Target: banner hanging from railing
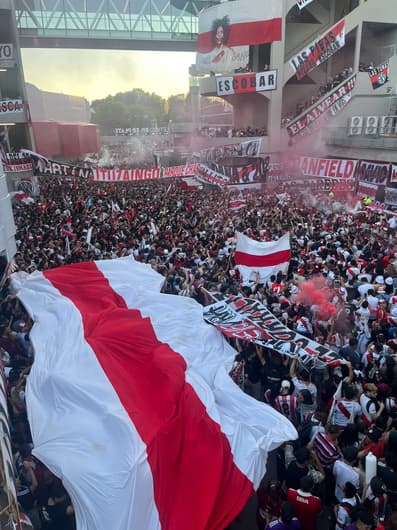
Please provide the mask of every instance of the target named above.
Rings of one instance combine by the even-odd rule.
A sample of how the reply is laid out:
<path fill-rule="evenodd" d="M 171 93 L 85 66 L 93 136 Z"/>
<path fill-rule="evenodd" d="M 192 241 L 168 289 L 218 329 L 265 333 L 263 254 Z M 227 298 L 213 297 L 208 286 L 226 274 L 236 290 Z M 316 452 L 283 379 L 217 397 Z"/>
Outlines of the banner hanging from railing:
<path fill-rule="evenodd" d="M 355 172 L 357 164 L 357 160 L 335 159 L 314 158 L 302 156 L 299 163 L 299 167 L 304 175 L 308 176 L 332 178 L 343 179 L 354 179 Z"/>
<path fill-rule="evenodd" d="M 368 71 L 372 86 L 374 90 L 386 84 L 389 80 L 389 61 L 388 61 L 374 68 L 370 68 Z"/>
<path fill-rule="evenodd" d="M 5 153 L 3 160 L 3 168 L 5 172 L 18 172 L 31 171 L 33 167 L 31 157 L 19 152 L 14 153 Z"/>
<path fill-rule="evenodd" d="M 377 163 L 365 160 L 361 160 L 358 167 L 357 176 L 360 182 L 372 184 L 378 186 L 382 185 L 386 185 L 390 174 L 391 164 L 383 163 Z"/>
<path fill-rule="evenodd" d="M 319 102 L 297 118 L 287 126 L 287 132 L 291 138 L 299 137 L 303 137 L 314 132 L 320 128 L 326 120 L 331 118 L 333 114 L 338 111 L 334 107 L 336 103 L 350 94 L 355 85 L 356 79 L 356 75 L 353 75 L 335 88 L 335 89 Z M 333 113 L 331 115 L 331 109 L 333 109 Z"/>
<path fill-rule="evenodd" d="M 277 70 L 271 70 L 257 73 L 238 74 L 229 76 L 220 76 L 216 77 L 217 95 L 222 96 L 246 93 L 276 90 L 277 86 Z"/>
<path fill-rule="evenodd" d="M 344 46 L 345 42 L 345 21 L 341 20 L 334 26 L 319 38 L 315 40 L 304 49 L 290 59 L 289 63 L 295 73 L 297 79 L 300 80 L 312 70 L 327 60 L 331 56 Z"/>

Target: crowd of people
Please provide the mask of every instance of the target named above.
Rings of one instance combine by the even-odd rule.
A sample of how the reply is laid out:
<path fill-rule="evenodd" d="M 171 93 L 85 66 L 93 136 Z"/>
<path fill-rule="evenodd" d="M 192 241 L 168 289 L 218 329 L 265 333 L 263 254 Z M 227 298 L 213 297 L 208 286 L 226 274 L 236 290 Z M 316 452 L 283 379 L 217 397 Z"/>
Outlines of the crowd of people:
<path fill-rule="evenodd" d="M 217 137 L 231 138 L 234 137 L 261 137 L 267 135 L 267 129 L 264 127 L 260 128 L 256 128 L 248 126 L 244 128 L 234 128 L 230 126 L 226 126 L 222 127 L 205 127 L 199 130 L 198 132 L 200 136 Z"/>
<path fill-rule="evenodd" d="M 311 97 L 303 102 L 298 102 L 296 105 L 295 113 L 289 114 L 282 119 L 282 126 L 286 127 L 285 126 L 307 109 L 313 105 L 329 92 L 330 92 L 346 79 L 353 74 L 353 69 L 350 67 L 348 67 L 334 76 L 329 78 L 326 83 L 322 84 L 319 88 L 316 94 L 311 95 Z"/>
<path fill-rule="evenodd" d="M 266 475 L 258 491 L 257 530 L 310 530 L 330 528 L 356 530 L 395 529 L 397 524 L 397 283 L 397 256 L 394 249 L 397 219 L 369 209 L 354 209 L 325 196 L 289 192 L 243 191 L 245 206 L 237 211 L 229 206 L 236 193 L 213 188 L 186 190 L 175 180 L 129 183 L 94 183 L 81 180 L 40 178 L 40 195 L 33 204 L 14 203 L 17 251 L 14 262 L 19 271 L 33 272 L 82 261 L 115 258 L 128 255 L 149 264 L 164 276 L 163 292 L 192 297 L 205 306 L 211 301 L 208 292 L 218 291 L 226 295 L 238 294 L 258 300 L 288 327 L 336 352 L 341 360 L 332 366 L 322 362 L 306 364 L 299 355 L 290 358 L 263 346 L 228 338 L 238 351 L 230 375 L 243 391 L 275 408 L 294 423 L 300 437 L 276 451 L 277 470 Z M 27 418 L 24 388 L 35 355 L 29 337 L 32 322 L 18 300 L 7 291 L 7 282 L 2 291 L 0 330 L 0 351 L 7 379 L 19 503 L 35 530 L 74 529 L 73 506 L 61 482 L 31 454 L 32 442 Z M 256 240 L 269 241 L 291 232 L 291 257 L 288 269 L 262 282 L 256 272 L 243 280 L 233 262 L 237 230 Z M 365 459 L 376 457 L 375 475 L 365 480 Z"/>

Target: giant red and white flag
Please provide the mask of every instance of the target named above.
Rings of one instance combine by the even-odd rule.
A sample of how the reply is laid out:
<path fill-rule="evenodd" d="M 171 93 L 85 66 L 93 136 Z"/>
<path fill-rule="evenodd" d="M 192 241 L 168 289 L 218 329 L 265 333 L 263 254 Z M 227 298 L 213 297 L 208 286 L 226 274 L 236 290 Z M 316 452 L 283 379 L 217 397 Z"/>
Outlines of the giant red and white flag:
<path fill-rule="evenodd" d="M 237 267 L 242 277 L 243 284 L 247 284 L 254 273 L 259 272 L 260 278 L 260 283 L 264 283 L 274 274 L 280 271 L 285 273 L 288 267 L 290 256 L 290 242 L 289 233 L 287 233 L 276 241 L 265 242 L 261 242 L 254 240 L 243 234 L 238 232 L 236 249 L 234 258 Z"/>
<path fill-rule="evenodd" d="M 63 480 L 74 504 L 78 530 L 222 530 L 235 518 L 259 484 L 266 470 L 267 452 L 297 435 L 291 423 L 270 407 L 244 394 L 228 376 L 235 352 L 216 329 L 203 321 L 202 307 L 192 299 L 159 293 L 164 278 L 147 266 L 129 258 L 77 264 L 15 278 L 14 285 L 19 287 L 18 296 L 35 322 L 30 334 L 35 350 L 35 360 L 27 382 L 26 399 L 35 455 Z"/>
<path fill-rule="evenodd" d="M 217 73 L 230 72 L 237 68 L 246 66 L 249 61 L 249 46 L 264 43 L 282 40 L 282 3 L 278 0 L 236 0 L 232 2 L 225 2 L 214 6 L 202 11 L 199 17 L 199 32 L 197 42 L 197 53 L 196 68 L 199 73 L 213 72 Z"/>

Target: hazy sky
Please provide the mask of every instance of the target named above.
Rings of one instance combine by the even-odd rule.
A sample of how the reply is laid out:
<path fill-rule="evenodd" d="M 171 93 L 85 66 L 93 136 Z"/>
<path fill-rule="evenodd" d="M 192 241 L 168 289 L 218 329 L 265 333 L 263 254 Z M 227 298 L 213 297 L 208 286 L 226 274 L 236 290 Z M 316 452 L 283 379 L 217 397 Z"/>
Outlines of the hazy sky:
<path fill-rule="evenodd" d="M 195 53 L 189 52 L 114 51 L 110 50 L 76 50 L 54 49 L 22 49 L 23 64 L 25 81 L 35 84 L 40 89 L 85 97 L 90 101 L 136 88 L 141 88 L 148 92 L 153 92 L 163 97 L 188 92 L 188 67 L 195 62 Z"/>

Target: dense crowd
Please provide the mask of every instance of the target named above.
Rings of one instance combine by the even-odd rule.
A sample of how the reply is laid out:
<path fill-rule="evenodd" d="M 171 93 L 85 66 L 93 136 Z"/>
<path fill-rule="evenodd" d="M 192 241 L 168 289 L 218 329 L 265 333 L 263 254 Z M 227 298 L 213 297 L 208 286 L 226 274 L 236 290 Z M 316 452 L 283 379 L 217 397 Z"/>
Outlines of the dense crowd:
<path fill-rule="evenodd" d="M 266 127 L 256 128 L 248 126 L 244 128 L 233 128 L 230 126 L 225 126 L 223 127 L 215 127 L 217 128 L 206 127 L 199 130 L 198 132 L 200 136 L 217 137 L 231 138 L 234 137 L 261 137 L 267 135 L 267 131 Z"/>
<path fill-rule="evenodd" d="M 43 270 L 75 262 L 132 255 L 164 275 L 164 292 L 192 297 L 204 305 L 210 302 L 208 292 L 219 291 L 225 295 L 240 294 L 257 299 L 268 308 L 287 326 L 336 352 L 342 360 L 331 366 L 325 363 L 305 364 L 299 356 L 287 357 L 261 346 L 229 338 L 238 351 L 230 376 L 248 394 L 275 407 L 296 425 L 300 438 L 277 450 L 277 472 L 266 476 L 258 492 L 257 526 L 259 530 L 309 530 L 330 528 L 355 530 L 394 529 L 397 523 L 397 411 L 395 399 L 397 390 L 397 257 L 394 249 L 397 219 L 369 209 L 354 209 L 325 196 L 244 191 L 245 207 L 235 211 L 229 205 L 234 192 L 215 189 L 186 190 L 176 181 L 141 183 L 100 183 L 44 178 L 40 182 L 41 195 L 34 204 L 14 203 L 17 249 L 15 263 L 20 271 Z M 8 383 L 18 495 L 22 509 L 30 518 L 35 529 L 74 529 L 73 507 L 62 483 L 31 455 L 32 443 L 27 420 L 24 387 L 35 355 L 28 336 L 32 323 L 17 299 L 7 292 L 6 284 L 1 304 L 0 349 Z M 292 254 L 287 273 L 274 275 L 262 284 L 256 271 L 244 282 L 233 264 L 237 230 L 256 240 L 271 241 L 290 231 Z M 365 459 L 377 457 L 377 469 L 368 484 L 365 478 Z"/>

